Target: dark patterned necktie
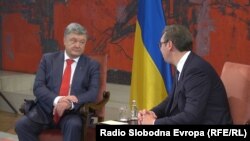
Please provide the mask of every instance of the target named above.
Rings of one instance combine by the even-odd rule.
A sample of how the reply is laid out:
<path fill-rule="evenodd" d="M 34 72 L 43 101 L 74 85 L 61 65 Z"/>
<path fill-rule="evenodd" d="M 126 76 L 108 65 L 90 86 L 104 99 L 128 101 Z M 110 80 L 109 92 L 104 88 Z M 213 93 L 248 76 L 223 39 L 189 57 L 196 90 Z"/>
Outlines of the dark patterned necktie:
<path fill-rule="evenodd" d="M 179 72 L 176 68 L 175 77 L 175 85 L 173 94 L 173 98 L 172 105 L 170 111 L 172 111 L 176 105 L 177 101 L 177 93 L 176 92 L 178 84 Z"/>

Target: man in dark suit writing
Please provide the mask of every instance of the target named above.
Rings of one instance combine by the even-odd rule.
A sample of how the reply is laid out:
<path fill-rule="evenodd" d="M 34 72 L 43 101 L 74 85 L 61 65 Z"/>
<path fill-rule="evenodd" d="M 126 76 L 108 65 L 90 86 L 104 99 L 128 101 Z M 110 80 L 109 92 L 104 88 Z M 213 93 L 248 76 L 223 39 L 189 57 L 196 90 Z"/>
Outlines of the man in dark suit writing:
<path fill-rule="evenodd" d="M 71 23 L 66 28 L 64 34 L 64 42 L 65 50 L 51 53 L 44 54 L 41 60 L 36 76 L 33 89 L 34 94 L 36 98 L 36 105 L 24 116 L 16 123 L 16 132 L 20 141 L 38 141 L 38 136 L 42 130 L 49 128 L 60 128 L 63 134 L 64 141 L 80 141 L 83 126 L 81 117 L 78 112 L 80 106 L 85 103 L 95 101 L 98 93 L 100 77 L 99 63 L 89 58 L 83 54 L 87 40 L 87 32 L 84 27 L 77 23 Z"/>
<path fill-rule="evenodd" d="M 225 89 L 223 84 L 220 78 L 211 65 L 192 51 L 192 36 L 188 29 L 181 25 L 170 25 L 165 27 L 159 46 L 163 57 L 165 61 L 175 66 L 176 68 L 176 78 L 170 96 L 168 97 L 158 105 L 151 110 L 150 111 L 144 110 L 139 111 L 138 116 L 138 123 L 141 124 L 210 124 L 232 124 L 232 120 L 230 115 L 228 102 Z"/>

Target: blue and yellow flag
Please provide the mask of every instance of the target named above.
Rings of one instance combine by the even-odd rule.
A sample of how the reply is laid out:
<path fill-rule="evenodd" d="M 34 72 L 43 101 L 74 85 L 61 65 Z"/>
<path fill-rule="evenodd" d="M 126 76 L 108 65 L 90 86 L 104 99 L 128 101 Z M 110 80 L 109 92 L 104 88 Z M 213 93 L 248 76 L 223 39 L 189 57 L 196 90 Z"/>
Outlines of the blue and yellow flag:
<path fill-rule="evenodd" d="M 165 26 L 165 21 L 163 13 L 163 9 L 161 0 L 138 0 L 138 11 L 135 35 L 134 51 L 132 71 L 131 90 L 130 100 L 131 102 L 134 98 L 136 101 L 139 109 L 150 109 L 158 104 L 168 95 L 168 91 L 171 89 L 172 81 L 171 66 L 165 62 L 158 46 L 163 30 Z"/>

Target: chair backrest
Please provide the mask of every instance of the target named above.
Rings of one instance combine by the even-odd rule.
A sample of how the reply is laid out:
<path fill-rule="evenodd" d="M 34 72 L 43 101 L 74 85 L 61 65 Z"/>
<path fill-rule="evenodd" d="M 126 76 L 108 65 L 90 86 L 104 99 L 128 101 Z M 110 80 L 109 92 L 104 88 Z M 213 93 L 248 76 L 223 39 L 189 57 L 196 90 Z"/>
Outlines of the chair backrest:
<path fill-rule="evenodd" d="M 249 124 L 250 120 L 250 65 L 241 64 L 237 63 L 229 62 L 225 62 L 225 63 L 222 70 L 221 77 L 222 80 L 224 84 L 229 102 L 231 115 L 232 115 L 234 125 L 235 124 Z"/>
<path fill-rule="evenodd" d="M 106 91 L 106 87 L 107 75 L 107 54 L 103 54 L 105 55 L 87 55 L 91 58 L 99 62 L 100 64 L 100 80 L 101 78 L 100 83 L 100 87 L 98 95 L 96 101 L 97 102 L 101 101 L 103 98 L 103 92 Z M 104 106 L 101 110 L 97 110 L 96 113 L 98 117 L 100 117 L 104 118 L 105 114 L 105 108 Z"/>

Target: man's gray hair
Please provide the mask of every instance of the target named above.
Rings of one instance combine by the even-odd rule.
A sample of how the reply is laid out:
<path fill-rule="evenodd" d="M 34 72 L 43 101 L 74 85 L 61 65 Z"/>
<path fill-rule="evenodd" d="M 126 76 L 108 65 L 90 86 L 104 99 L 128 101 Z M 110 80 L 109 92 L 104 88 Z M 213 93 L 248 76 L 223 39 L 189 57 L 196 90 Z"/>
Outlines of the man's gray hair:
<path fill-rule="evenodd" d="M 77 23 L 70 23 L 66 28 L 64 32 L 64 37 L 70 34 L 71 33 L 79 34 L 80 35 L 84 35 L 88 36 L 86 28 L 81 25 Z"/>

